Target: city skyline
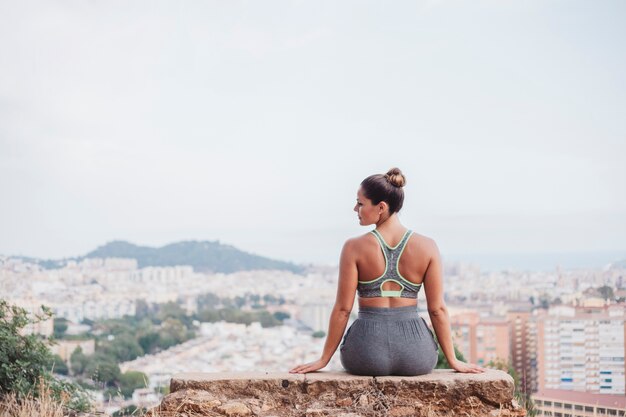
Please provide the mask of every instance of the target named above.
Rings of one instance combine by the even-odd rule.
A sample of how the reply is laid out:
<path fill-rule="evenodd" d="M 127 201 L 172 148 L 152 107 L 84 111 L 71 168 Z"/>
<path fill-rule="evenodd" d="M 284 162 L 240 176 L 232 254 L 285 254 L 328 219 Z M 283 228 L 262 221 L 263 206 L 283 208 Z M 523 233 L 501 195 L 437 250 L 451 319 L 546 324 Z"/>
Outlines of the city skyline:
<path fill-rule="evenodd" d="M 191 2 L 180 5 L 157 3 L 29 4 L 0 2 L 0 183 L 4 203 L 0 207 L 0 254 L 58 258 L 78 256 L 116 239 L 155 247 L 180 240 L 217 240 L 258 255 L 295 262 L 337 264 L 343 241 L 371 229 L 359 227 L 353 208 L 358 185 L 364 177 L 397 166 L 407 175 L 406 198 L 400 220 L 408 227 L 435 239 L 443 254 L 486 253 L 618 252 L 626 250 L 626 183 L 625 60 L 618 41 L 626 36 L 621 18 L 626 10 L 624 3 L 546 2 L 459 4 L 444 1 L 400 2 L 386 9 L 375 3 L 350 2 L 313 5 L 295 1 L 259 4 Z"/>

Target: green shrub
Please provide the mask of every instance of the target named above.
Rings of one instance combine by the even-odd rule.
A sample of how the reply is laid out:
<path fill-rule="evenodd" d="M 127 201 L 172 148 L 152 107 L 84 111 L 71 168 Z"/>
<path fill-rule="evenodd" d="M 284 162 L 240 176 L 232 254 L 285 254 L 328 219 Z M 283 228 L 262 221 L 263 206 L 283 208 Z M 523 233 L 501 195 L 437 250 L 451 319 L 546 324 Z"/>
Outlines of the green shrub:
<path fill-rule="evenodd" d="M 120 333 L 111 341 L 103 344 L 100 349 L 105 352 L 110 356 L 114 357 L 119 362 L 123 362 L 132 360 L 144 354 L 144 351 L 134 335 L 127 333 Z"/>
<path fill-rule="evenodd" d="M 31 324 L 35 324 L 49 319 L 52 315 L 51 311 L 43 306 L 40 312 L 31 317 L 25 309 L 15 306 L 11 306 L 4 300 L 0 300 L 0 393 L 14 392 L 21 396 L 25 396 L 35 388 L 40 378 L 46 371 L 53 358 L 48 348 L 48 339 L 33 334 L 25 335 L 21 334 L 22 329 Z"/>
<path fill-rule="evenodd" d="M 121 373 L 118 365 L 115 361 L 114 357 L 110 356 L 103 352 L 96 352 L 95 354 L 88 357 L 89 360 L 84 370 L 84 375 L 92 379 L 93 381 L 102 383 L 104 387 L 111 387 L 115 386 L 119 379 Z"/>
<path fill-rule="evenodd" d="M 289 313 L 280 311 L 277 311 L 273 313 L 273 316 L 278 320 L 282 322 L 283 321 L 286 319 L 288 319 L 291 317 Z"/>
<path fill-rule="evenodd" d="M 51 362 L 49 366 L 53 373 L 61 375 L 68 375 L 69 371 L 67 364 L 63 360 L 59 355 L 53 355 Z"/>
<path fill-rule="evenodd" d="M 120 390 L 123 396 L 127 399 L 131 398 L 133 393 L 135 389 L 148 387 L 148 377 L 144 373 L 136 371 L 128 371 L 120 376 Z"/>
<path fill-rule="evenodd" d="M 53 400 L 64 404 L 65 407 L 80 411 L 88 411 L 91 407 L 86 392 L 75 384 L 58 380 L 52 375 L 52 365 L 55 360 L 49 349 L 50 339 L 34 334 L 23 334 L 26 327 L 52 318 L 52 312 L 46 307 L 42 305 L 40 311 L 31 315 L 23 308 L 11 305 L 6 300 L 0 299 L 0 395 L 13 394 L 19 399 L 36 397 L 42 392 L 50 391 L 50 395 Z"/>
<path fill-rule="evenodd" d="M 451 367 L 450 366 L 440 346 L 438 344 L 438 359 L 437 363 L 435 367 L 437 369 L 448 369 Z M 466 361 L 463 355 L 458 349 L 456 345 L 453 345 L 456 358 L 461 361 L 465 362 Z"/>
<path fill-rule="evenodd" d="M 53 326 L 54 336 L 55 339 L 63 339 L 68 328 L 68 323 L 67 319 L 61 318 L 55 318 L 53 322 Z"/>
<path fill-rule="evenodd" d="M 73 352 L 70 357 L 70 366 L 72 371 L 74 375 L 79 375 L 83 373 L 89 361 L 87 356 L 83 352 L 82 348 L 79 345 Z"/>

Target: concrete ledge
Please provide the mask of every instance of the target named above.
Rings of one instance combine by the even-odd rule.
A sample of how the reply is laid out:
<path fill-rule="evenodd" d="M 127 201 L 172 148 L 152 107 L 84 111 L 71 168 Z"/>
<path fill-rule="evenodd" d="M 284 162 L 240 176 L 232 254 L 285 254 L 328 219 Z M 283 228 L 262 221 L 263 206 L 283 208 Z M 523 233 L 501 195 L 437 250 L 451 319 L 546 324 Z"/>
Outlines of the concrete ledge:
<path fill-rule="evenodd" d="M 303 375 L 284 373 L 189 373 L 176 375 L 171 379 L 170 392 L 163 400 L 160 406 L 152 410 L 153 416 L 250 416 L 271 417 L 300 416 L 304 417 L 323 416 L 347 417 L 370 416 L 418 416 L 422 417 L 459 416 L 521 417 L 526 413 L 513 400 L 513 379 L 503 371 L 490 370 L 482 374 L 462 374 L 449 370 L 436 370 L 432 373 L 416 377 L 372 377 L 356 376 L 345 373 L 318 372 Z"/>

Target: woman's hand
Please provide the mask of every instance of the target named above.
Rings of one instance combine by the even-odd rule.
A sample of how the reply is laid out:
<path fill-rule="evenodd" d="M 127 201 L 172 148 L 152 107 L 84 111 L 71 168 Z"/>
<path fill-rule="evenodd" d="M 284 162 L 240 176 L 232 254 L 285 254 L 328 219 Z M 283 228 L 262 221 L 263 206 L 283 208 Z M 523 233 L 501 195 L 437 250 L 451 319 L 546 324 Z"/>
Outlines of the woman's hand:
<path fill-rule="evenodd" d="M 473 364 L 466 363 L 458 360 L 455 360 L 454 362 L 450 364 L 451 368 L 457 371 L 457 372 L 466 373 L 480 373 L 485 372 L 485 368 L 480 367 L 480 366 Z"/>
<path fill-rule="evenodd" d="M 288 372 L 293 373 L 301 373 L 299 374 L 313 372 L 325 367 L 328 363 L 327 361 L 323 361 L 321 358 L 317 360 L 306 364 L 299 365 L 293 368 Z"/>

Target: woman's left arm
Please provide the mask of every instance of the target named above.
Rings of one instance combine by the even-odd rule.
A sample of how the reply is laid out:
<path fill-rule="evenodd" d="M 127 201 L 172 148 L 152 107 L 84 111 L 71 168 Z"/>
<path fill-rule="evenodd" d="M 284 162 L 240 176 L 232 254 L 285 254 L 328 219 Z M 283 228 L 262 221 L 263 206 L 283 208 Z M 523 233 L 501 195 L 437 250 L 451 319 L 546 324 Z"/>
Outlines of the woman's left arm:
<path fill-rule="evenodd" d="M 452 369 L 465 373 L 479 373 L 484 371 L 484 368 L 474 364 L 462 362 L 456 358 L 452 339 L 450 322 L 448 313 L 443 296 L 443 275 L 441 258 L 438 247 L 434 241 L 430 240 L 430 247 L 429 251 L 431 257 L 423 281 L 429 315 L 442 351 Z"/>
<path fill-rule="evenodd" d="M 322 355 L 320 359 L 306 364 L 299 365 L 291 369 L 289 372 L 294 373 L 306 373 L 318 370 L 326 366 L 332 357 L 340 343 L 348 321 L 354 302 L 358 278 L 358 273 L 353 239 L 349 239 L 344 245 L 341 253 L 339 271 L 338 289 L 335 303 L 330 317 L 327 336 Z"/>

